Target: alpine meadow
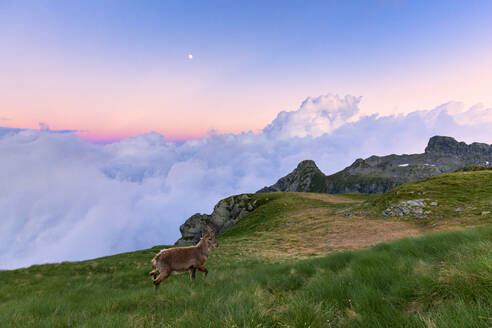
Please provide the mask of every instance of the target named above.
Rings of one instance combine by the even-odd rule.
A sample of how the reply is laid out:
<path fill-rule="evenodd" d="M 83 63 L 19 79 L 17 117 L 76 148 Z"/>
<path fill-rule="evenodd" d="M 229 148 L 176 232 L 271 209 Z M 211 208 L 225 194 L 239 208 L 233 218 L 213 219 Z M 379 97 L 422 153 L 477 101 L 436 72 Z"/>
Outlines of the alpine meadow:
<path fill-rule="evenodd" d="M 492 1 L 433 0 L 285 1 L 117 0 L 0 0 L 0 328 L 46 327 L 225 328 L 492 328 Z"/>

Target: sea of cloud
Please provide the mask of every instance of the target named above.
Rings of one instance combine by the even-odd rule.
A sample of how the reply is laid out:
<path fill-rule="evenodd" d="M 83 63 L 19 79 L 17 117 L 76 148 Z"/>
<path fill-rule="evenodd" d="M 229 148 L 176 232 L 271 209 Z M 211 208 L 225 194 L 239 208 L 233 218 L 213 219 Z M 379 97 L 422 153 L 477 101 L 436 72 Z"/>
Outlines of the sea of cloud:
<path fill-rule="evenodd" d="M 360 115 L 358 105 L 362 98 L 350 96 L 342 97 L 331 94 L 305 100 L 296 111 L 282 111 L 261 133 L 220 134 L 212 133 L 205 137 L 181 143 L 171 142 L 158 133 L 143 134 L 106 145 L 93 144 L 68 131 L 61 133 L 46 129 L 32 130 L 0 128 L 0 269 L 10 269 L 42 263 L 85 259 L 164 244 L 170 244 L 179 238 L 179 225 L 195 212 L 210 213 L 217 201 L 229 195 L 256 191 L 290 172 L 303 159 L 313 159 L 325 173 L 333 173 L 349 165 L 357 158 L 383 154 L 423 152 L 429 138 L 434 135 L 449 135 L 459 140 L 492 143 L 492 110 L 479 105 L 466 110 L 462 104 L 451 102 L 430 110 L 423 110 L 396 116 Z"/>

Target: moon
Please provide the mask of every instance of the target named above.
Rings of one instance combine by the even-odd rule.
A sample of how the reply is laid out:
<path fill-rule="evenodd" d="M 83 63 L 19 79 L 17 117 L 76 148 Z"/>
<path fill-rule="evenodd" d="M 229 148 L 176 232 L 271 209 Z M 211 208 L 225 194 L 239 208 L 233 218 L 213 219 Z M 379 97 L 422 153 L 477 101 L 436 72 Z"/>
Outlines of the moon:
<path fill-rule="evenodd" d="M 193 59 L 193 56 L 190 52 L 187 56 L 188 59 L 191 60 Z"/>

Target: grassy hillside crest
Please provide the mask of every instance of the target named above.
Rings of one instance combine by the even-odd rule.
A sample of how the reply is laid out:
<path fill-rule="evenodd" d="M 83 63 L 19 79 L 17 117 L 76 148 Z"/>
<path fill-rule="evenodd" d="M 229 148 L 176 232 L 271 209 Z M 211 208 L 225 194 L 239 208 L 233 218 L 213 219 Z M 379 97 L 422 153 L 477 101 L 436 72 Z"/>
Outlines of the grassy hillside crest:
<path fill-rule="evenodd" d="M 454 226 L 472 225 L 486 223 L 491 221 L 492 213 L 492 170 L 478 170 L 474 171 L 465 169 L 457 172 L 444 174 L 423 180 L 408 183 L 400 186 L 382 195 L 369 204 L 376 215 L 393 204 L 414 199 L 422 199 L 429 205 L 424 208 L 429 211 L 428 218 L 418 220 L 423 223 L 430 223 L 436 225 L 441 225 L 447 228 Z M 414 219 L 410 215 L 404 218 Z"/>
<path fill-rule="evenodd" d="M 492 327 L 492 175 L 492 171 L 481 170 L 451 173 L 402 185 L 383 195 L 346 194 L 336 195 L 309 193 L 273 193 L 251 194 L 261 205 L 218 238 L 221 247 L 213 249 L 206 265 L 210 272 L 206 280 L 200 273 L 195 281 L 190 281 L 188 275 L 171 276 L 158 290 L 154 291 L 149 275 L 151 258 L 164 246 L 85 261 L 38 265 L 23 269 L 0 272 L 0 327 L 68 327 L 77 326 L 100 327 Z M 423 199 L 426 205 L 421 211 L 431 211 L 426 218 L 418 218 L 411 214 L 394 217 L 382 215 L 383 211 L 394 204 Z"/>

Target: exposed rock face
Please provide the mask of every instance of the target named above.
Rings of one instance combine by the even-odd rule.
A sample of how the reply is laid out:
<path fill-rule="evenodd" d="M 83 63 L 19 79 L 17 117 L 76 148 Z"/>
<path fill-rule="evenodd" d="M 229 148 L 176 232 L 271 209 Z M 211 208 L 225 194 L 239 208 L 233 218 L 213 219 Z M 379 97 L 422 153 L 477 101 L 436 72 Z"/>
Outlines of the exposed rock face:
<path fill-rule="evenodd" d="M 213 213 L 210 215 L 197 213 L 188 218 L 184 224 L 180 226 L 180 230 L 182 237 L 174 244 L 179 246 L 194 245 L 200 240 L 203 226 L 209 225 L 218 236 L 225 231 L 249 213 L 259 206 L 258 202 L 246 194 L 240 195 L 229 197 L 220 201 L 215 205 Z"/>
<path fill-rule="evenodd" d="M 320 171 L 314 161 L 310 160 L 304 160 L 298 164 L 297 168 L 292 172 L 286 176 L 278 180 L 277 183 L 269 187 L 266 187 L 257 192 L 289 191 L 296 192 L 302 192 L 315 191 L 322 192 L 325 187 L 325 180 L 326 176 Z"/>
<path fill-rule="evenodd" d="M 286 191 L 301 191 L 331 193 L 359 192 L 364 193 L 383 193 L 403 183 L 416 180 L 423 179 L 443 173 L 451 172 L 469 165 L 492 166 L 492 145 L 481 143 L 473 143 L 469 145 L 463 142 L 458 142 L 452 137 L 434 136 L 429 141 L 424 153 L 420 154 L 377 156 L 372 156 L 366 159 L 357 159 L 353 164 L 341 171 L 326 177 L 316 166 L 313 161 L 304 161 L 291 173 L 272 186 L 263 188 L 257 192 Z"/>

